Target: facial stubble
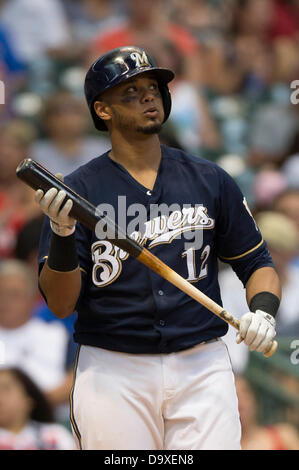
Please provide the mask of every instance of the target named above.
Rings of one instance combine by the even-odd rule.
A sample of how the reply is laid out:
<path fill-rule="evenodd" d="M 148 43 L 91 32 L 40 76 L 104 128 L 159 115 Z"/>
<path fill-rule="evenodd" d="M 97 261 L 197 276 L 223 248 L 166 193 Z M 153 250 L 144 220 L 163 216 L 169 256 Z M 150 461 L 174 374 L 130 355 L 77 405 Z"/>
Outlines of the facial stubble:
<path fill-rule="evenodd" d="M 157 134 L 161 131 L 162 127 L 162 123 L 158 122 L 153 117 L 147 125 L 141 126 L 136 124 L 136 119 L 133 118 L 129 119 L 123 116 L 116 111 L 118 110 L 113 109 L 113 113 L 114 117 L 115 125 L 118 129 L 125 131 L 130 132 L 134 131 L 144 135 L 152 135 Z"/>

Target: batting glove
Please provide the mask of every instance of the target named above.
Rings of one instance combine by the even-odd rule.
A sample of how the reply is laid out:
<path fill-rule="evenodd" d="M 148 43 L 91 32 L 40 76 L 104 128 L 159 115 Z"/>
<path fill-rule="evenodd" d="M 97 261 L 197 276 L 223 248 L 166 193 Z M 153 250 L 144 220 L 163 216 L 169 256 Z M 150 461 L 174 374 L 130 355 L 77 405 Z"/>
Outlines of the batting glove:
<path fill-rule="evenodd" d="M 240 320 L 240 327 L 236 337 L 236 341 L 239 345 L 243 340 L 252 352 L 255 350 L 259 352 L 263 352 L 267 350 L 276 334 L 275 328 L 276 322 L 273 316 L 261 310 L 257 310 L 255 313 L 249 312 L 243 315 Z"/>
<path fill-rule="evenodd" d="M 73 204 L 72 200 L 69 198 L 61 209 L 61 206 L 67 194 L 63 190 L 59 191 L 55 188 L 51 188 L 45 193 L 40 189 L 35 192 L 35 201 L 39 204 L 41 209 L 50 219 L 50 224 L 52 231 L 58 235 L 63 237 L 71 235 L 75 231 L 75 227 L 76 223 L 75 219 L 69 216 L 69 213 L 72 208 Z M 55 176 L 63 181 L 63 176 L 59 173 Z"/>

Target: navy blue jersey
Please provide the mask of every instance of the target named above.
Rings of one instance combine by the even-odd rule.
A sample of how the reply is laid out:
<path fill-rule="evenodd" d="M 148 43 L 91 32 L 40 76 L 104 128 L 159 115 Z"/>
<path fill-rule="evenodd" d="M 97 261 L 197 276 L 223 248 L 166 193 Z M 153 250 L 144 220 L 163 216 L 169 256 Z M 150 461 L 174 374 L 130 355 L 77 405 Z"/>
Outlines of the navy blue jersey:
<path fill-rule="evenodd" d="M 246 204 L 245 199 L 233 179 L 216 164 L 162 145 L 162 157 L 154 187 L 151 191 L 135 180 L 124 167 L 109 158 L 108 152 L 92 160 L 65 178 L 65 183 L 96 206 L 105 203 L 108 209 L 113 208 L 116 223 L 170 267 L 216 302 L 222 306 L 218 281 L 218 259 L 230 264 L 244 285 L 255 270 L 267 266 L 273 266 L 268 250 Z M 76 308 L 78 316 L 75 325 L 74 339 L 77 343 L 130 353 L 170 353 L 191 347 L 203 341 L 224 335 L 229 327 L 226 323 L 167 281 L 119 248 L 112 245 L 107 238 L 98 236 L 77 222 L 76 231 L 76 240 L 82 275 L 82 289 Z M 40 270 L 48 254 L 50 235 L 49 221 L 46 217 L 40 240 L 39 259 Z M 135 215 L 141 207 L 147 216 L 142 223 Z M 164 207 L 165 211 L 155 212 L 157 208 Z M 230 312 L 235 314 L 244 312 Z"/>

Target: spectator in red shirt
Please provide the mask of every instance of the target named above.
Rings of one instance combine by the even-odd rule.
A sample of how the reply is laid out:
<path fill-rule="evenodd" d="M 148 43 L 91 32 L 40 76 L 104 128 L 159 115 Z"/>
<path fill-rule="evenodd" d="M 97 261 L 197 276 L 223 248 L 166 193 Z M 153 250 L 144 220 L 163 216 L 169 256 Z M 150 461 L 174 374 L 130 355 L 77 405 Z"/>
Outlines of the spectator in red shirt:
<path fill-rule="evenodd" d="M 286 37 L 294 39 L 299 39 L 299 4 L 298 0 L 274 0 L 272 19 L 269 34 L 271 39 L 275 39 L 279 37 Z"/>

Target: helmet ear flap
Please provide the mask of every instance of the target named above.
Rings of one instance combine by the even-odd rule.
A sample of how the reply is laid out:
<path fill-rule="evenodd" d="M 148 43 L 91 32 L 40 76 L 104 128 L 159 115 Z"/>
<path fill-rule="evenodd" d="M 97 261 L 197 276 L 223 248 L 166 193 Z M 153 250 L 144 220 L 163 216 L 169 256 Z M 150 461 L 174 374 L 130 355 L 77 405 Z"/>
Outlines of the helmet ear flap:
<path fill-rule="evenodd" d="M 159 87 L 163 103 L 164 111 L 164 122 L 167 120 L 170 114 L 171 108 L 171 95 L 169 89 L 167 85 L 160 85 Z"/>

